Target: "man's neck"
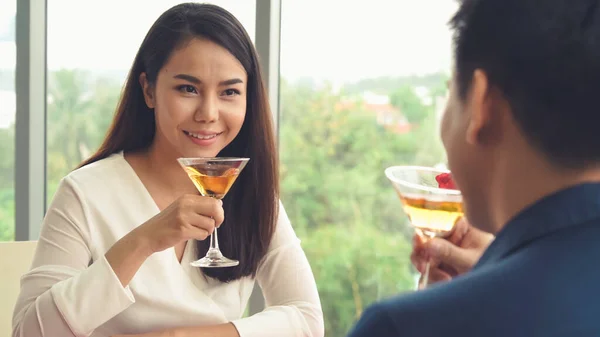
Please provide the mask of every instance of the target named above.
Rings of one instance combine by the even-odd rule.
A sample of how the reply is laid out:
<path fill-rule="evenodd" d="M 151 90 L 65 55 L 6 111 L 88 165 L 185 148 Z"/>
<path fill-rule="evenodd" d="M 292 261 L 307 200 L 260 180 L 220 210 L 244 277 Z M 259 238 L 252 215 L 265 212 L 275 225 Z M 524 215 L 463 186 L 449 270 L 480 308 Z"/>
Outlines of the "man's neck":
<path fill-rule="evenodd" d="M 499 231 L 512 219 L 522 211 L 545 197 L 567 188 L 587 182 L 600 182 L 600 168 L 596 167 L 583 170 L 560 169 L 550 164 L 544 159 L 531 155 L 525 155 L 526 158 L 514 158 L 498 167 L 496 177 L 493 182 L 490 197 L 493 207 L 492 219 L 494 224 L 492 229 L 495 234 Z"/>

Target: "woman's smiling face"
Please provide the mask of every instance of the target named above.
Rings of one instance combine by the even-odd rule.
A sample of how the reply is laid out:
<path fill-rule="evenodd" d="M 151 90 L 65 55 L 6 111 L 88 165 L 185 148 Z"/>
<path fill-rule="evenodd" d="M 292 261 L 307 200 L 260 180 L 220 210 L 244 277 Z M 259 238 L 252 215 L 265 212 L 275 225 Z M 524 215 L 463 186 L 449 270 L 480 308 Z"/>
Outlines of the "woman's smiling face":
<path fill-rule="evenodd" d="M 243 66 L 228 50 L 209 40 L 194 38 L 174 51 L 158 75 L 154 86 L 149 84 L 144 73 L 140 76 L 140 82 L 143 88 L 146 104 L 155 111 L 156 131 L 153 147 L 168 156 L 183 157 L 215 157 L 224 148 L 235 139 L 242 127 L 246 113 L 247 74 Z"/>

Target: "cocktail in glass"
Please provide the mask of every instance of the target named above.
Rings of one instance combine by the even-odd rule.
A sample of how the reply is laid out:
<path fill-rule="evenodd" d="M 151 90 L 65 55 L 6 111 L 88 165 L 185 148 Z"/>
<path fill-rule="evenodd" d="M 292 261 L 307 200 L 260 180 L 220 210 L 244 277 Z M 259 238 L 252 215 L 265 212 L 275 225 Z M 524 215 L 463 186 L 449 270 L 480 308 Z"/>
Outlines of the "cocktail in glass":
<path fill-rule="evenodd" d="M 450 235 L 457 221 L 463 217 L 463 209 L 462 196 L 459 190 L 451 188 L 440 188 L 436 179 L 438 175 L 450 172 L 429 167 L 411 166 L 394 166 L 385 169 L 385 175 L 392 183 L 402 203 L 403 208 L 416 232 L 419 236 L 426 240 L 436 237 L 446 237 Z M 422 289 L 427 286 L 429 277 L 430 261 L 428 261 L 424 272 L 419 282 L 418 289 Z"/>
<path fill-rule="evenodd" d="M 178 158 L 178 161 L 194 184 L 202 196 L 212 197 L 216 199 L 223 199 L 249 160 L 249 158 L 213 157 L 215 158 Z M 190 263 L 195 267 L 204 267 L 209 268 L 238 266 L 239 261 L 227 258 L 221 252 L 219 248 L 217 228 L 215 228 L 210 238 L 210 247 L 205 257 Z"/>

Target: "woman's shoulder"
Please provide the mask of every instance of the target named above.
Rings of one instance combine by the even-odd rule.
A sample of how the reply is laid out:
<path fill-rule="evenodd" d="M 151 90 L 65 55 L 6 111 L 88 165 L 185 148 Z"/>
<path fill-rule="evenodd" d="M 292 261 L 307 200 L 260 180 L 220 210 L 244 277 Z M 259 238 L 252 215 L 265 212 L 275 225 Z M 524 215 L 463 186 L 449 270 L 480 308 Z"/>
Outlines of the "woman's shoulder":
<path fill-rule="evenodd" d="M 286 212 L 282 201 L 278 199 L 278 217 L 276 222 L 276 226 L 268 250 L 269 252 L 286 245 L 295 245 L 301 243 L 295 232 L 288 216 Z"/>
<path fill-rule="evenodd" d="M 126 176 L 126 167 L 120 161 L 125 159 L 119 154 L 114 154 L 110 156 L 72 171 L 61 180 L 52 198 L 49 208 L 49 212 L 58 211 L 78 219 L 85 219 L 85 210 L 97 204 L 105 204 L 108 202 L 115 202 L 116 196 L 111 191 L 118 186 L 123 185 L 121 181 L 125 178 L 117 178 Z"/>
<path fill-rule="evenodd" d="M 125 160 L 122 153 L 116 153 L 92 163 L 76 169 L 63 178 L 63 182 L 65 182 L 75 186 L 79 189 L 86 190 L 93 190 L 99 188 L 106 188 L 115 183 L 115 179 L 122 179 L 127 173 L 127 168 Z"/>

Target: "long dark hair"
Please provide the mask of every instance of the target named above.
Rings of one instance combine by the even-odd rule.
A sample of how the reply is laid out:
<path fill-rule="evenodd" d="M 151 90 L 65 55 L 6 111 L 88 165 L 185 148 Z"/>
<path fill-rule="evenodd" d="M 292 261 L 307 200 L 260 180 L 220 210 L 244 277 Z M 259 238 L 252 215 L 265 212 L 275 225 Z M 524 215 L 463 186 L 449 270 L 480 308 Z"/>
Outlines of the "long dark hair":
<path fill-rule="evenodd" d="M 206 38 L 222 46 L 238 59 L 248 74 L 246 116 L 239 135 L 218 154 L 225 157 L 247 157 L 251 159 L 224 200 L 225 221 L 219 230 L 219 243 L 224 255 L 241 261 L 237 267 L 228 268 L 202 269 L 205 275 L 226 282 L 249 276 L 255 276 L 260 261 L 266 253 L 274 231 L 278 215 L 279 184 L 277 152 L 271 115 L 256 50 L 241 23 L 229 12 L 215 5 L 191 3 L 184 3 L 173 7 L 161 15 L 148 32 L 137 54 L 127 79 L 111 126 L 103 143 L 97 152 L 80 165 L 84 166 L 121 151 L 132 152 L 145 150 L 152 144 L 156 129 L 154 115 L 145 103 L 142 88 L 139 82 L 140 73 L 145 73 L 150 84 L 154 86 L 159 72 L 175 49 L 193 38 Z M 208 240 L 197 242 L 199 257 L 205 255 L 209 246 Z"/>

